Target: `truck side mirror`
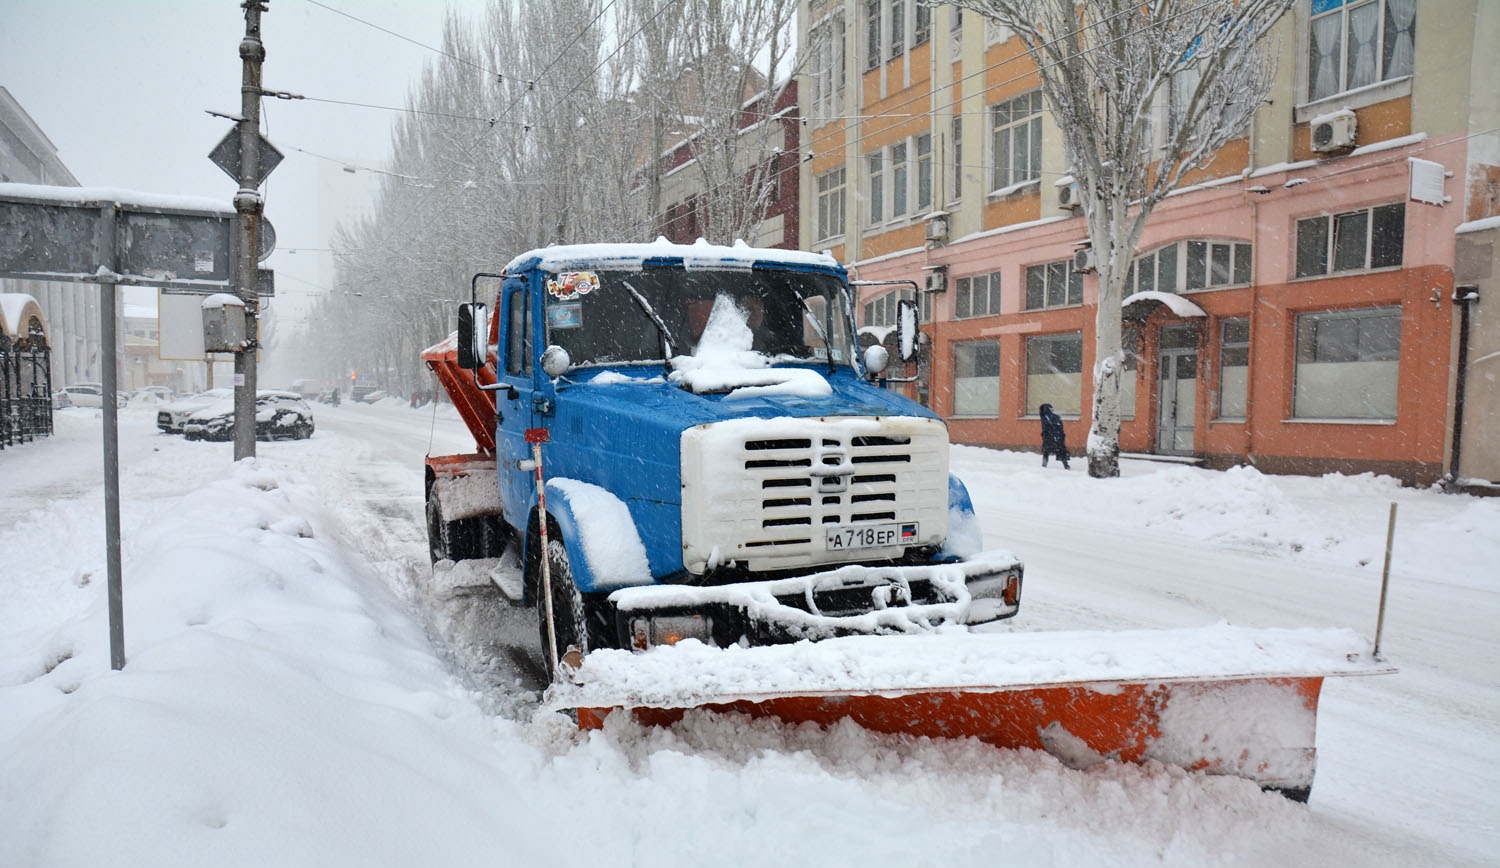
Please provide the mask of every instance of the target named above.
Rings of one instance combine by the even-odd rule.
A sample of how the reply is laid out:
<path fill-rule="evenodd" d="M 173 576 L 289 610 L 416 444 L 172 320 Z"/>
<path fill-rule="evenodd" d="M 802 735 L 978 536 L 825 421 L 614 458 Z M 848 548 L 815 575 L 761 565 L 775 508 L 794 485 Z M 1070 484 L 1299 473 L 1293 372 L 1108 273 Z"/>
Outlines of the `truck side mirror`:
<path fill-rule="evenodd" d="M 917 305 L 914 301 L 903 299 L 898 301 L 897 322 L 897 332 L 898 340 L 897 349 L 900 360 L 904 363 L 912 361 L 917 356 L 919 314 Z"/>
<path fill-rule="evenodd" d="M 458 310 L 457 345 L 457 365 L 463 369 L 479 369 L 485 364 L 487 353 L 488 325 L 486 305 L 477 303 L 460 305 Z"/>

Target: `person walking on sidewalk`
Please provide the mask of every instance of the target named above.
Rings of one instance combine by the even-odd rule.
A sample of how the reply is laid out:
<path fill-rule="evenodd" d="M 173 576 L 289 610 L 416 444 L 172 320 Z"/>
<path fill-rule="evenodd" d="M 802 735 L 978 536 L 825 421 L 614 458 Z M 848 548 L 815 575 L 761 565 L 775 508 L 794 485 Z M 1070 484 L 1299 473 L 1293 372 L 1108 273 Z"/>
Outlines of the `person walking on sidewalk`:
<path fill-rule="evenodd" d="M 1051 404 L 1042 404 L 1039 409 L 1042 437 L 1042 465 L 1047 466 L 1049 457 L 1054 455 L 1059 458 L 1064 469 L 1069 469 L 1069 456 L 1065 441 L 1065 434 L 1061 418 L 1053 410 Z"/>

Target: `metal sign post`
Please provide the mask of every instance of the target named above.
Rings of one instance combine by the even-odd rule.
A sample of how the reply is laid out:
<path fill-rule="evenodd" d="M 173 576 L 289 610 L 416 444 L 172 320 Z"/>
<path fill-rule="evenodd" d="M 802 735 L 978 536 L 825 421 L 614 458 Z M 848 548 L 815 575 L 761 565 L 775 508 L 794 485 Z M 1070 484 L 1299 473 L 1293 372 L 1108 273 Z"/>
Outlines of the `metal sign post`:
<path fill-rule="evenodd" d="M 266 52 L 260 38 L 260 16 L 264 9 L 264 0 L 247 0 L 243 5 L 246 25 L 244 37 L 238 46 L 242 62 L 242 112 L 238 123 L 239 155 L 238 175 L 239 188 L 233 200 L 237 214 L 236 227 L 240 243 L 237 252 L 236 293 L 245 305 L 247 339 L 243 348 L 235 354 L 235 378 L 234 457 L 236 461 L 256 456 L 255 417 L 257 381 L 258 302 L 255 269 L 256 236 L 264 203 L 257 189 L 275 163 L 263 170 L 260 164 L 263 140 L 258 131 L 261 91 L 261 68 Z"/>

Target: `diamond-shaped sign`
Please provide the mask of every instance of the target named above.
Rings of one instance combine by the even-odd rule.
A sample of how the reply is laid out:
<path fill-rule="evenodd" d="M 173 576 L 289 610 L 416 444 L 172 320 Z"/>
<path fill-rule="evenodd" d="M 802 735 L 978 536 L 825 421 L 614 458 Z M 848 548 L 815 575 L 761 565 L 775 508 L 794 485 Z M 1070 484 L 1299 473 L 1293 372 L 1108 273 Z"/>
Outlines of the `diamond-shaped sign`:
<path fill-rule="evenodd" d="M 211 161 L 229 175 L 231 179 L 238 181 L 241 161 L 240 132 L 236 126 L 216 145 L 209 155 Z M 256 137 L 259 149 L 258 176 L 255 180 L 255 186 L 259 187 L 270 173 L 283 160 L 283 155 L 267 140 L 257 132 Z"/>

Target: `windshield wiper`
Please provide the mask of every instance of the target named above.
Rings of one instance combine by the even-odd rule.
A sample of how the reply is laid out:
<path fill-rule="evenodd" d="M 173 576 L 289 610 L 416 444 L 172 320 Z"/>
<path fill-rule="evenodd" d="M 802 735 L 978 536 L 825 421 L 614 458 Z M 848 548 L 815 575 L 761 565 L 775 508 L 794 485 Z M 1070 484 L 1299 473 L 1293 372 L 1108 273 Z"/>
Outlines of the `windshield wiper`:
<path fill-rule="evenodd" d="M 823 342 L 825 347 L 825 354 L 828 360 L 829 374 L 835 373 L 835 365 L 830 341 L 823 327 L 818 321 L 816 315 L 808 301 L 807 297 L 798 294 L 798 298 L 805 311 L 805 318 Z"/>
<path fill-rule="evenodd" d="M 671 375 L 671 359 L 676 342 L 667 326 L 645 298 L 628 280 L 622 280 L 622 284 L 629 292 L 638 305 L 659 330 L 663 346 L 664 374 Z"/>

